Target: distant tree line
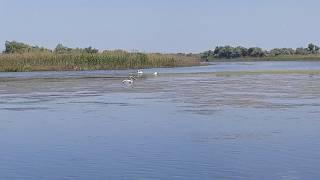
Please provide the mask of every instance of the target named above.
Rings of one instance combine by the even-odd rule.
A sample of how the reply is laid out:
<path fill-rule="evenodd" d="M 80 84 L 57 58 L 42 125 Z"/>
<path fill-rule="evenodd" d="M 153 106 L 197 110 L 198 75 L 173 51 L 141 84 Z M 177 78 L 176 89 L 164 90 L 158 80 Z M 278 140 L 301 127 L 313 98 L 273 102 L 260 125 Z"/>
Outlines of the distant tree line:
<path fill-rule="evenodd" d="M 247 48 L 240 46 L 235 47 L 229 46 L 218 46 L 213 50 L 206 51 L 200 54 L 202 59 L 207 61 L 219 58 L 224 59 L 240 58 L 251 57 L 255 58 L 264 57 L 286 56 L 291 55 L 309 55 L 320 54 L 320 47 L 311 43 L 309 44 L 308 44 L 307 48 L 300 47 L 295 49 L 291 48 L 277 48 L 267 51 L 269 50 L 263 50 L 262 48 L 256 47 Z"/>
<path fill-rule="evenodd" d="M 99 53 L 99 50 L 90 46 L 85 48 L 71 48 L 66 46 L 62 44 L 58 44 L 53 50 L 46 48 L 37 46 L 33 46 L 25 43 L 14 41 L 6 41 L 5 44 L 5 49 L 2 53 L 9 54 L 13 54 L 17 53 L 19 54 L 30 53 L 34 53 L 43 52 L 57 54 L 84 54 L 82 53 L 89 54 L 94 54 Z M 184 57 L 192 57 L 200 59 L 199 54 L 185 53 L 173 53 L 171 54 L 166 54 L 168 55 L 172 55 Z M 119 53 L 124 53 L 122 54 L 129 53 L 129 52 L 119 49 L 115 49 L 117 50 L 104 50 L 100 52 L 103 53 L 108 53 L 112 52 Z M 141 53 L 137 51 L 136 50 L 135 54 L 144 54 L 146 53 Z M 161 55 L 161 53 L 152 53 L 157 55 Z"/>
<path fill-rule="evenodd" d="M 24 43 L 13 41 L 6 41 L 5 44 L 5 51 L 4 49 L 3 53 L 8 53 L 6 54 L 13 53 L 20 53 L 37 52 L 53 52 L 50 50 L 42 47 L 36 46 L 32 46 Z"/>
<path fill-rule="evenodd" d="M 18 53 L 22 54 L 23 53 L 27 53 L 46 52 L 55 53 L 59 54 L 72 53 L 98 53 L 98 49 L 93 48 L 90 46 L 86 48 L 70 48 L 60 44 L 57 45 L 54 50 L 52 50 L 42 47 L 37 46 L 33 46 L 23 43 L 15 41 L 6 41 L 5 44 L 5 50 L 2 52 L 7 54 Z"/>

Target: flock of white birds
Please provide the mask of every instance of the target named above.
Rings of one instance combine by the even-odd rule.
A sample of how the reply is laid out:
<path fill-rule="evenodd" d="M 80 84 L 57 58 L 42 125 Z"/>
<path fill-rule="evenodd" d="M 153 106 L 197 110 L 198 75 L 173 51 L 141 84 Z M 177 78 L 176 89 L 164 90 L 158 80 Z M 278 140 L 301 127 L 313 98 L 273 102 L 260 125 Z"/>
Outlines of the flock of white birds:
<path fill-rule="evenodd" d="M 135 79 L 136 80 L 138 79 L 134 76 L 132 75 L 128 77 L 129 78 L 122 81 L 122 82 L 124 85 L 133 87 Z M 140 77 L 145 73 L 141 70 L 138 70 L 137 72 L 137 76 Z M 158 72 L 154 72 L 153 74 L 154 76 L 158 76 Z"/>

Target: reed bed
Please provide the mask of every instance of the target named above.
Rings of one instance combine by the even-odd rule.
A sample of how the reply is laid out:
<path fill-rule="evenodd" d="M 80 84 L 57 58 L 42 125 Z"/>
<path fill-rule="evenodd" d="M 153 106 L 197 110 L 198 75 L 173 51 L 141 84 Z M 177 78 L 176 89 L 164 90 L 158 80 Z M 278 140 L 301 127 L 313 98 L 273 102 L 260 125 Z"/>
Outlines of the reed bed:
<path fill-rule="evenodd" d="M 0 54 L 0 71 L 5 72 L 37 71 L 58 71 L 81 70 L 99 70 L 122 69 L 148 68 L 155 67 L 168 67 L 187 66 L 200 65 L 200 58 L 181 55 L 159 54 L 131 53 L 123 51 L 105 51 L 107 52 L 90 54 L 91 53 L 69 53 L 61 54 L 44 52 L 34 53 L 36 52 L 30 53 L 16 54 Z"/>

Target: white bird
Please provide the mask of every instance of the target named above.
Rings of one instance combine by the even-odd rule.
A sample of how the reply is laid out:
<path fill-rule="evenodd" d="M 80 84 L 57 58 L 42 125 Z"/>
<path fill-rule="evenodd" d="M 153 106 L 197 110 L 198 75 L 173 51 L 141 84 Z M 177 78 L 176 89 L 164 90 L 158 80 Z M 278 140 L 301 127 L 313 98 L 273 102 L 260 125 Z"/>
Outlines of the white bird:
<path fill-rule="evenodd" d="M 132 86 L 134 84 L 134 80 L 136 80 L 136 78 L 132 76 L 129 76 L 129 78 L 122 81 L 122 83 L 128 86 Z"/>
<path fill-rule="evenodd" d="M 156 76 L 158 75 L 158 72 L 154 72 L 153 75 Z"/>
<path fill-rule="evenodd" d="M 143 74 L 143 71 L 142 70 L 138 70 L 137 73 L 141 75 Z"/>

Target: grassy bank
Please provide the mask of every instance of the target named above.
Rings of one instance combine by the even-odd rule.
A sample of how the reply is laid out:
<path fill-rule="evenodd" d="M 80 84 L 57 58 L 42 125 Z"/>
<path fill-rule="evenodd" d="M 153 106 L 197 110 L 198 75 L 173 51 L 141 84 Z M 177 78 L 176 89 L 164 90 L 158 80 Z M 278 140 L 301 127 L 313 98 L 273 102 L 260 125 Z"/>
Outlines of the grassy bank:
<path fill-rule="evenodd" d="M 259 57 L 248 57 L 232 58 L 228 59 L 224 58 L 220 58 L 210 59 L 209 62 L 229 62 L 248 61 L 320 61 L 320 55 L 282 55 L 280 56 Z"/>
<path fill-rule="evenodd" d="M 7 54 L 0 54 L 0 71 L 5 72 L 32 71 L 55 71 L 78 70 L 98 70 L 121 69 L 141 68 L 162 67 L 171 67 L 200 65 L 200 60 L 199 58 L 180 55 L 160 54 L 131 53 L 123 51 L 108 51 L 101 53 L 68 53 L 62 54 L 46 52 L 19 53 Z"/>

